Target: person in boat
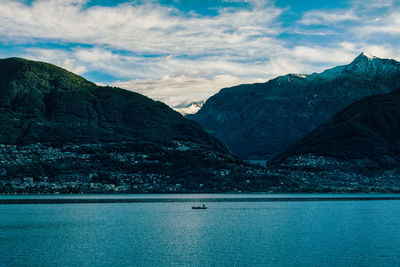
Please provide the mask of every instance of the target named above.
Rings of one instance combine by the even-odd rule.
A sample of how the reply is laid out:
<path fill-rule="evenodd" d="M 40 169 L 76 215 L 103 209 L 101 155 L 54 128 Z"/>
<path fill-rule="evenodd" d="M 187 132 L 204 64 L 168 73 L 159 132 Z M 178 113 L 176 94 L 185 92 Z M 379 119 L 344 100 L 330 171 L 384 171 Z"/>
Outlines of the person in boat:
<path fill-rule="evenodd" d="M 200 205 L 196 207 L 197 206 L 192 206 L 192 209 L 207 209 L 207 208 L 204 203 L 201 207 Z"/>

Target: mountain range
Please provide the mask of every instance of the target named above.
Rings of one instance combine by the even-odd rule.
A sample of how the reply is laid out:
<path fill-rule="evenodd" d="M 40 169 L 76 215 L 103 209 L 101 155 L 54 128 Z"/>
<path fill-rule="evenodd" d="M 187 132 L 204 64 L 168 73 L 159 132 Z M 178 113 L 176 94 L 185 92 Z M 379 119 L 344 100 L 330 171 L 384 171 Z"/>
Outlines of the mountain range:
<path fill-rule="evenodd" d="M 356 101 L 367 96 L 388 93 L 400 87 L 400 63 L 394 60 L 377 58 L 366 53 L 362 53 L 348 65 L 338 66 L 320 73 L 306 74 L 290 74 L 278 77 L 265 83 L 246 84 L 224 89 L 208 99 L 198 113 L 186 116 L 196 121 L 223 141 L 233 153 L 245 159 L 263 159 L 270 160 L 293 145 L 305 135 L 320 125 L 329 121 L 337 112 Z"/>
<path fill-rule="evenodd" d="M 262 84 L 242 85 L 223 89 L 207 101 L 197 114 L 185 116 L 195 119 L 206 127 L 207 132 L 196 122 L 186 118 L 166 105 L 139 94 L 115 87 L 99 86 L 59 67 L 46 63 L 14 58 L 0 59 L 0 193 L 21 193 L 188 192 L 230 192 L 253 191 L 284 192 L 337 192 L 400 191 L 400 184 L 397 178 L 400 174 L 400 63 L 394 60 L 378 58 L 362 53 L 349 64 L 309 75 L 290 74 L 276 78 Z M 236 157 L 229 149 L 246 159 L 267 159 L 271 162 L 265 167 L 251 164 Z M 199 108 L 202 103 L 192 103 L 187 109 Z"/>
<path fill-rule="evenodd" d="M 110 184 L 122 186 L 126 192 L 142 192 L 231 191 L 236 188 L 241 188 L 252 177 L 268 186 L 269 181 L 262 178 L 264 171 L 238 159 L 227 150 L 223 143 L 202 129 L 196 122 L 186 119 L 163 103 L 152 100 L 142 95 L 119 88 L 99 86 L 83 78 L 54 65 L 17 58 L 0 59 L 0 181 L 0 191 L 8 190 L 40 192 L 40 183 L 47 183 L 47 190 L 53 182 L 58 190 L 65 190 L 63 183 L 79 181 L 83 184 L 79 192 L 91 190 L 89 184 Z M 35 185 L 34 189 L 26 185 L 19 188 L 19 180 L 32 177 Z M 76 190 L 74 185 L 69 189 Z"/>

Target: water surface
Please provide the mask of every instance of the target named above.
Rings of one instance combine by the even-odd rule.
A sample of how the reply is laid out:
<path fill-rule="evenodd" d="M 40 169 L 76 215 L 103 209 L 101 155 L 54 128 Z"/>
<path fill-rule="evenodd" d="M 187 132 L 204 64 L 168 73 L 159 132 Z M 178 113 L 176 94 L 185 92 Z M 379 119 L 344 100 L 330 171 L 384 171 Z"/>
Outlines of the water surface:
<path fill-rule="evenodd" d="M 398 244 L 400 237 L 400 200 L 371 200 L 367 201 L 258 202 L 207 202 L 208 210 L 191 210 L 192 203 L 177 202 L 173 203 L 122 203 L 37 205 L 31 204 L 0 205 L 0 262 L 6 266 L 58 266 L 62 265 L 101 266 L 125 266 L 129 265 L 146 266 L 306 266 L 394 266 L 400 264 L 400 251 Z"/>

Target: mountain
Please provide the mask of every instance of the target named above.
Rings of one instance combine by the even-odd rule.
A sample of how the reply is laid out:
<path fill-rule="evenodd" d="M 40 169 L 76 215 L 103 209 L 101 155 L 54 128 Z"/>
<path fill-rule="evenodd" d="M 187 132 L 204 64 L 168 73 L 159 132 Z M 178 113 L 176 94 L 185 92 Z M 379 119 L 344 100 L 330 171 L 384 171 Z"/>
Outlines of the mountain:
<path fill-rule="evenodd" d="M 315 183 L 333 184 L 350 183 L 373 187 L 387 187 L 392 188 L 400 186 L 400 182 L 398 178 L 400 174 L 400 88 L 388 94 L 367 97 L 352 104 L 335 115 L 329 122 L 318 127 L 307 135 L 286 151 L 278 155 L 273 161 L 277 168 L 283 168 L 295 172 L 304 179 L 308 179 L 310 184 Z"/>
<path fill-rule="evenodd" d="M 122 190 L 133 192 L 217 191 L 228 191 L 241 187 L 252 173 L 260 179 L 263 171 L 239 160 L 232 155 L 220 141 L 204 131 L 196 122 L 186 119 L 163 103 L 154 101 L 142 95 L 118 88 L 98 86 L 70 72 L 50 64 L 17 58 L 0 59 L 0 182 L 0 191 L 39 192 L 42 184 L 46 191 L 74 190 L 78 192 L 111 190 L 115 187 L 100 187 L 104 185 L 124 186 Z M 27 179 L 28 184 L 22 184 L 22 179 Z M 88 188 L 88 184 L 97 186 Z M 266 185 L 269 181 L 261 182 Z"/>
<path fill-rule="evenodd" d="M 279 153 L 283 152 L 307 133 L 323 123 L 327 122 L 340 110 L 350 104 L 366 96 L 387 93 L 392 91 L 400 86 L 400 63 L 390 59 L 382 59 L 362 53 L 349 64 L 328 69 L 321 73 L 306 74 L 290 74 L 273 79 L 265 83 L 251 84 L 246 84 L 220 90 L 220 92 L 208 99 L 199 112 L 187 117 L 200 123 L 204 128 L 213 132 L 229 147 L 234 154 L 246 159 L 271 159 Z"/>
<path fill-rule="evenodd" d="M 205 102 L 206 101 L 198 101 L 190 103 L 190 104 L 183 107 L 174 107 L 174 110 L 178 112 L 182 115 L 185 116 L 189 114 L 194 114 L 198 112 L 201 108 Z"/>
<path fill-rule="evenodd" d="M 50 64 L 29 61 L 17 58 L 0 60 L 0 142 L 7 144 L 27 144 L 37 142 L 47 142 L 51 143 L 113 141 L 117 140 L 166 141 L 174 139 L 194 141 L 212 146 L 221 151 L 225 150 L 224 146 L 216 139 L 207 134 L 194 122 L 187 120 L 164 104 L 160 102 L 156 102 L 142 95 L 118 88 L 100 87 L 78 76 Z"/>

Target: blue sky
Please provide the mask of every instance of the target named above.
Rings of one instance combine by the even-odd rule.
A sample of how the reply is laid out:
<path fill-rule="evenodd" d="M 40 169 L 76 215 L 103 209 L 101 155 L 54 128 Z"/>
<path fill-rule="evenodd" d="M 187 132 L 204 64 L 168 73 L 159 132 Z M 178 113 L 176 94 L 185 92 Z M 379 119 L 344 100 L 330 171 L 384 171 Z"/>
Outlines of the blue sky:
<path fill-rule="evenodd" d="M 279 75 L 290 73 L 307 73 L 318 72 L 330 67 L 348 63 L 359 54 L 364 51 L 379 57 L 400 59 L 400 1 L 390 0 L 302 0 L 246 0 L 185 0 L 140 0 L 134 1 L 110 0 L 1 0 L 0 5 L 0 58 L 16 56 L 53 63 L 101 84 L 109 84 L 135 91 L 174 106 L 192 101 L 204 100 L 222 88 L 242 83 L 262 82 Z"/>

